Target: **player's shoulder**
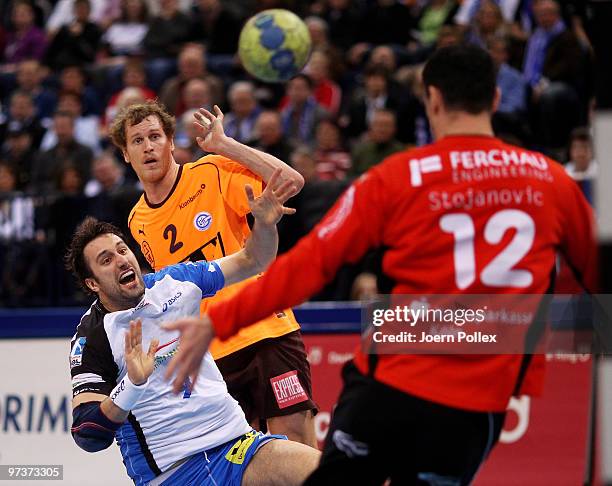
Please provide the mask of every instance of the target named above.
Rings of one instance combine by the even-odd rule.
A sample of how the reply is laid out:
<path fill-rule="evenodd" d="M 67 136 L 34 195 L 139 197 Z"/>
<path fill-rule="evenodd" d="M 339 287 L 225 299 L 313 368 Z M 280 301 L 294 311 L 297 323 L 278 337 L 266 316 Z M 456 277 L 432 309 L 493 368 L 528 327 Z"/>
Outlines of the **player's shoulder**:
<path fill-rule="evenodd" d="M 101 305 L 97 299 L 82 316 L 76 330 L 73 340 L 78 336 L 87 336 L 85 337 L 96 336 L 101 337 L 105 335 L 104 324 L 104 316 L 108 313 Z"/>
<path fill-rule="evenodd" d="M 145 200 L 144 193 L 139 197 L 139 198 L 137 202 L 135 203 L 130 212 L 128 218 L 128 225 L 130 225 L 131 221 L 144 209 L 148 207 Z"/>

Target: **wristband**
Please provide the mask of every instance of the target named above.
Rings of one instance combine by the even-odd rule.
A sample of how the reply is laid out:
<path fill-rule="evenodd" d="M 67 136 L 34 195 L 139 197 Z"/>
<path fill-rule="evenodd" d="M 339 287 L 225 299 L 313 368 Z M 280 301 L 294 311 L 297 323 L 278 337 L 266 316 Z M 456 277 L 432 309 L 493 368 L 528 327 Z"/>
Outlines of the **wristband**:
<path fill-rule="evenodd" d="M 120 381 L 110 394 L 110 398 L 114 403 L 118 407 L 125 411 L 130 411 L 138 402 L 144 393 L 147 387 L 148 381 L 138 386 L 131 382 L 127 373 L 124 378 Z"/>

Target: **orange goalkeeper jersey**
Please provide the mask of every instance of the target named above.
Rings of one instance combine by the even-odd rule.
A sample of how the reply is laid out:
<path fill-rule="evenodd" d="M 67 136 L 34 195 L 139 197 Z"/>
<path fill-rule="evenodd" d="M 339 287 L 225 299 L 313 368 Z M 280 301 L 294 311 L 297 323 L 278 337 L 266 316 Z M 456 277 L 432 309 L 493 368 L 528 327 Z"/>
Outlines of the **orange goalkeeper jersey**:
<path fill-rule="evenodd" d="M 164 201 L 158 204 L 151 204 L 144 193 L 129 215 L 129 229 L 140 246 L 143 254 L 153 269 L 157 271 L 166 266 L 185 261 L 214 260 L 241 250 L 250 232 L 246 217 L 250 210 L 244 189 L 245 184 L 250 184 L 258 196 L 262 190 L 262 182 L 260 178 L 244 167 L 226 158 L 216 155 L 209 155 L 180 167 L 176 181 L 170 193 Z M 223 342 L 215 341 L 211 347 L 213 358 L 218 359 L 263 339 L 281 336 L 300 328 L 290 309 L 271 316 L 241 331 L 230 340 Z M 200 308 L 203 313 L 212 302 L 221 300 L 236 293 L 246 282 L 240 282 L 224 289 L 211 298 L 204 299 Z"/>

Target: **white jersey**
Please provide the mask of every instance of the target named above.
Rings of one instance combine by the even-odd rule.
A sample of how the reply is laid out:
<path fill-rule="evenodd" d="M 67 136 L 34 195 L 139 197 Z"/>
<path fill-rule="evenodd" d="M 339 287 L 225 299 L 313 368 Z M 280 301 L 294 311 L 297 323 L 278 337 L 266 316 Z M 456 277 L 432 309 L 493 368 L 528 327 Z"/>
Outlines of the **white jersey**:
<path fill-rule="evenodd" d="M 158 272 L 144 276 L 146 288 L 142 301 L 133 309 L 109 313 L 98 301 L 94 302 L 82 319 L 72 340 L 70 357 L 73 397 L 84 392 L 93 392 L 108 395 L 127 372 L 124 356 L 124 336 L 128 329 L 130 321 L 138 318 L 142 320 L 142 347 L 148 351 L 150 341 L 156 338 L 160 341 L 155 360 L 155 366 L 142 399 L 130 412 L 127 420 L 115 434 L 128 474 L 136 484 L 145 484 L 179 460 L 229 441 L 251 430 L 239 405 L 229 394 L 225 383 L 211 355 L 207 353 L 202 363 L 197 385 L 190 394 L 188 385 L 178 396 L 173 394 L 170 383 L 163 379 L 169 359 L 176 353 L 178 342 L 178 331 L 169 332 L 162 329 L 161 324 L 187 316 L 198 316 L 201 298 L 212 295 L 224 286 L 224 278 L 217 264 L 203 261 L 169 266 Z"/>

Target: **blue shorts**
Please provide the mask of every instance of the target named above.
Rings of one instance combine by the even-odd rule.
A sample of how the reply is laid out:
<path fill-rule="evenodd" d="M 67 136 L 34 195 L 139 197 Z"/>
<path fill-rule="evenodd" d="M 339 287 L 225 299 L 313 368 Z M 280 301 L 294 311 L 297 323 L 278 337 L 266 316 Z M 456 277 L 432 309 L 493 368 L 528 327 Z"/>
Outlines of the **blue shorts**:
<path fill-rule="evenodd" d="M 186 486 L 190 485 L 207 486 L 241 486 L 242 478 L 245 470 L 254 455 L 260 447 L 271 440 L 278 439 L 288 440 L 285 435 L 265 435 L 254 430 L 244 435 L 207 451 L 195 454 L 175 470 L 173 474 L 160 484 L 163 486 Z"/>

